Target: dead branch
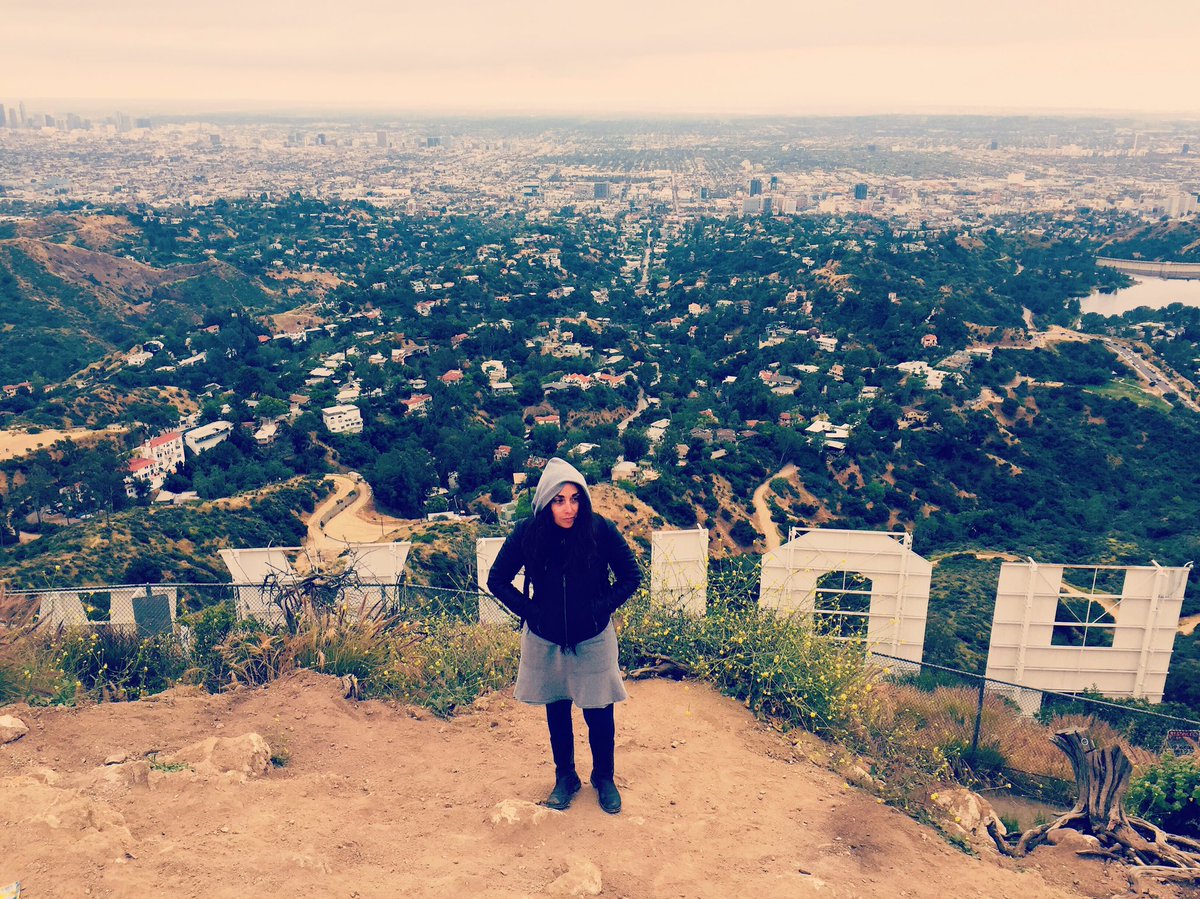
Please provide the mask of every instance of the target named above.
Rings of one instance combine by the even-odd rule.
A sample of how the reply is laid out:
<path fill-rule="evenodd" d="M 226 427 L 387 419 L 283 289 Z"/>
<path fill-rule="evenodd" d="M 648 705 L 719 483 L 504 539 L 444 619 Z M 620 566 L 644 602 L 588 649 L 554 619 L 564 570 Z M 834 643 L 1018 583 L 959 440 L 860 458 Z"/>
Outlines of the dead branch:
<path fill-rule="evenodd" d="M 1055 820 L 1019 834 L 1003 836 L 991 821 L 986 828 L 1000 851 L 1007 856 L 1020 859 L 1049 838 L 1050 832 L 1069 827 L 1099 840 L 1099 848 L 1080 850 L 1079 855 L 1117 860 L 1129 865 L 1131 882 L 1138 888 L 1147 879 L 1175 882 L 1200 882 L 1200 841 L 1166 832 L 1150 822 L 1125 815 L 1122 802 L 1130 781 L 1132 766 L 1119 745 L 1099 750 L 1082 729 L 1070 728 L 1056 732 L 1052 740 L 1069 759 L 1075 776 L 1078 797 L 1072 809 Z"/>
<path fill-rule="evenodd" d="M 689 666 L 668 657 L 658 656 L 652 656 L 654 664 L 629 671 L 627 676 L 631 679 L 639 679 L 653 677 L 662 677 L 677 680 L 693 676 L 694 672 Z"/>

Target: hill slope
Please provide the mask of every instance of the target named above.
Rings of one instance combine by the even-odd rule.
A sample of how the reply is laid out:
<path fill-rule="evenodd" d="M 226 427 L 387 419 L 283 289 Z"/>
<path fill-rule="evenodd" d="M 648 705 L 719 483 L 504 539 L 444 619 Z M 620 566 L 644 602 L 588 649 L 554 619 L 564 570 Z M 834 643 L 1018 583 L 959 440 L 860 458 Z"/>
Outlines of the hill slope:
<path fill-rule="evenodd" d="M 23 237 L 0 241 L 0 382 L 8 383 L 40 377 L 57 382 L 113 350 L 123 350 L 145 338 L 177 326 L 195 327 L 209 310 L 239 304 L 258 309 L 273 310 L 274 300 L 266 291 L 233 267 L 214 261 L 159 269 L 119 256 L 74 246 Z"/>
<path fill-rule="evenodd" d="M 1200 223 L 1193 221 L 1170 221 L 1143 225 L 1116 235 L 1104 242 L 1100 250 L 1100 254 L 1119 258 L 1160 261 L 1193 262 L 1200 261 Z"/>
<path fill-rule="evenodd" d="M 551 885 L 568 870 L 596 866 L 606 896 L 665 897 L 797 896 L 1058 899 L 1126 894 L 1121 869 L 1077 858 L 1065 847 L 1040 848 L 1022 869 L 994 857 L 972 858 L 947 845 L 932 831 L 846 785 L 781 736 L 760 726 L 740 705 L 696 684 L 655 681 L 630 683 L 631 701 L 618 710 L 618 781 L 624 789 L 625 811 L 614 818 L 601 813 L 586 785 L 571 809 L 514 824 L 492 823 L 493 810 L 505 800 L 540 800 L 553 779 L 541 715 L 503 693 L 484 697 L 466 714 L 448 722 L 390 704 L 342 701 L 337 681 L 309 672 L 262 689 L 215 696 L 176 690 L 147 702 L 25 711 L 31 733 L 0 751 L 0 803 L 15 826 L 0 829 L 0 884 L 18 879 L 38 897 L 245 897 L 249 883 L 259 896 L 421 897 L 476 896 L 498 899 L 562 892 Z M 135 777 L 136 765 L 101 767 L 107 756 L 169 752 L 207 738 L 253 732 L 290 756 L 287 766 L 247 780 L 161 766 Z M 588 752 L 578 725 L 577 750 L 586 776 Z"/>

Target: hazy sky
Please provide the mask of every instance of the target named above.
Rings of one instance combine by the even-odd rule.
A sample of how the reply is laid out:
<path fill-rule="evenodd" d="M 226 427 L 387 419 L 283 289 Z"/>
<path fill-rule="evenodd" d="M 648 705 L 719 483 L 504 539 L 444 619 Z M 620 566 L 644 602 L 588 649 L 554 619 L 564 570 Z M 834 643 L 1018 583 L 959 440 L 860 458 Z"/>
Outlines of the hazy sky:
<path fill-rule="evenodd" d="M 221 109 L 289 107 L 378 109 L 402 112 L 768 114 L 1089 109 L 1200 113 L 1196 49 L 1200 41 L 1200 0 L 821 0 L 669 0 L 609 0 L 600 4 L 562 0 L 337 0 L 4 0 L 0 102 L 46 98 L 89 98 L 106 101 L 141 101 Z"/>

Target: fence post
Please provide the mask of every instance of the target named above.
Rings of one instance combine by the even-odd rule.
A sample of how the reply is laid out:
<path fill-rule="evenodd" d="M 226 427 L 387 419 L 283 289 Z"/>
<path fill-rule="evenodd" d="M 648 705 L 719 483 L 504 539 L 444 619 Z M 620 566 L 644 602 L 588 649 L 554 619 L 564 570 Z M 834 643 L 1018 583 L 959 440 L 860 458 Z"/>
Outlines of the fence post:
<path fill-rule="evenodd" d="M 972 740 L 970 751 L 973 756 L 977 752 L 981 728 L 982 715 L 986 682 L 986 678 L 980 676 L 979 681 L 977 704 Z"/>

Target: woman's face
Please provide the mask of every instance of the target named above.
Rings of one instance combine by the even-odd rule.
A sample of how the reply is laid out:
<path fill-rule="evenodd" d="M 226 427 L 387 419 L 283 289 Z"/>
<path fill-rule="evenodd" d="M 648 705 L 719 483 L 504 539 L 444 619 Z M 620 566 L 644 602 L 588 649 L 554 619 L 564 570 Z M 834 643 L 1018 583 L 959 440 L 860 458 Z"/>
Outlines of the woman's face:
<path fill-rule="evenodd" d="M 561 528 L 572 528 L 580 508 L 580 490 L 576 485 L 568 483 L 564 485 L 557 495 L 551 501 L 550 506 L 554 523 Z"/>

